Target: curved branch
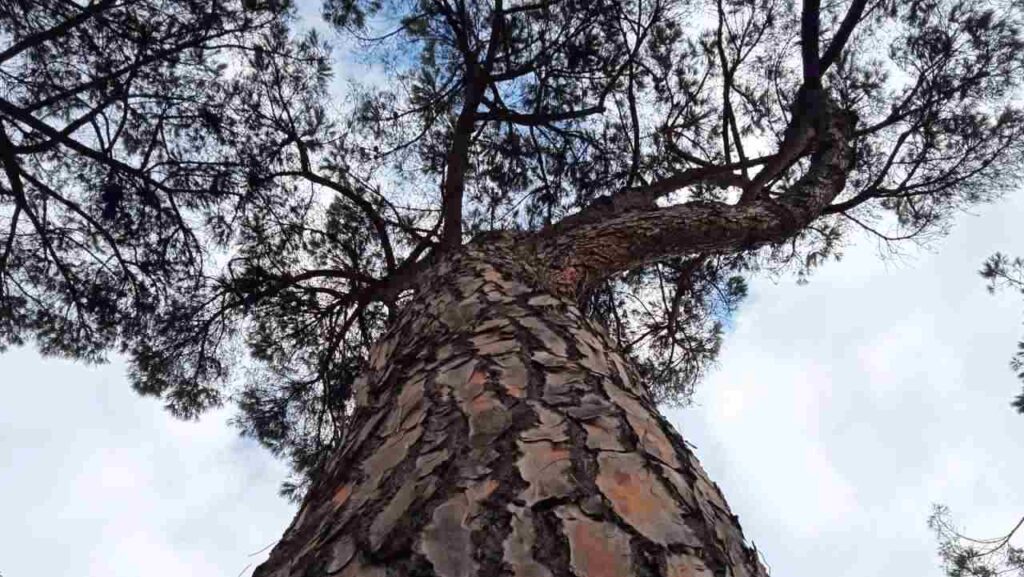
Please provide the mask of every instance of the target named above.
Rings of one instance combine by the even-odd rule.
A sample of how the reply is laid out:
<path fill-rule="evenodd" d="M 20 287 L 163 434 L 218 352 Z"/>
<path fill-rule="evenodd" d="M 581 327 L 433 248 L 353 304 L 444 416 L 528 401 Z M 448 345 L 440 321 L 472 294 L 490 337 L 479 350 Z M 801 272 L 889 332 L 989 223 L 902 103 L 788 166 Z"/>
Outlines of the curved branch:
<path fill-rule="evenodd" d="M 819 216 L 845 186 L 847 173 L 852 165 L 851 134 L 855 120 L 825 102 L 802 112 L 813 116 L 818 110 L 827 117 L 820 120 L 811 118 L 808 124 L 821 126 L 813 138 L 817 145 L 808 170 L 788 191 L 776 200 L 769 198 L 734 205 L 718 202 L 694 201 L 662 208 L 655 207 L 624 212 L 596 222 L 587 222 L 550 229 L 533 240 L 534 248 L 542 261 L 551 263 L 553 271 L 549 281 L 555 291 L 578 295 L 610 275 L 668 258 L 701 253 L 744 250 L 790 238 Z M 811 91 L 823 99 L 821 91 Z"/>

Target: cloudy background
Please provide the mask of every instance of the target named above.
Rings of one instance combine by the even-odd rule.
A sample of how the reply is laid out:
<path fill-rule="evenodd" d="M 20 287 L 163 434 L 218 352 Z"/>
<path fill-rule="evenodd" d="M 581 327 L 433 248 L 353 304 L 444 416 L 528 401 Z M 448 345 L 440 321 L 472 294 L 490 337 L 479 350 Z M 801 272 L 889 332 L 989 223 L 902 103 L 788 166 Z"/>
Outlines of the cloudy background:
<path fill-rule="evenodd" d="M 667 411 L 672 421 L 692 443 L 776 575 L 789 577 L 890 575 L 941 576 L 926 520 L 933 502 L 947 503 L 971 533 L 986 536 L 1005 532 L 1024 511 L 1024 465 L 1020 456 L 1024 422 L 1007 404 L 1020 387 L 1006 366 L 1020 332 L 1022 303 L 1017 295 L 988 295 L 974 271 L 992 250 L 1024 251 L 1024 196 L 964 215 L 950 236 L 897 262 L 880 260 L 875 243 L 862 238 L 839 263 L 830 263 L 802 287 L 791 280 L 753 282 L 751 297 L 739 313 L 717 370 L 700 388 L 694 408 Z M 211 414 L 197 424 L 175 421 L 156 402 L 131 393 L 121 362 L 96 368 L 40 357 L 29 349 L 0 355 L 0 572 L 4 577 L 235 576 L 247 573 L 264 555 L 251 555 L 274 541 L 289 523 L 294 508 L 275 494 L 285 468 L 227 426 L 227 413 Z"/>
<path fill-rule="evenodd" d="M 892 575 L 940 577 L 934 541 L 925 524 L 933 502 L 946 503 L 971 535 L 994 536 L 1008 530 L 1024 512 L 1024 418 L 1011 411 L 1008 401 L 1021 389 L 1006 364 L 1022 331 L 1023 300 L 1017 294 L 988 295 L 975 271 L 993 250 L 1024 255 L 1024 198 L 1024 194 L 962 216 L 952 234 L 923 251 L 910 248 L 901 260 L 880 259 L 876 242 L 862 237 L 839 263 L 828 263 L 803 287 L 789 279 L 752 281 L 751 295 L 738 314 L 716 370 L 700 387 L 693 408 L 666 410 L 720 486 L 775 575 L 789 577 Z M 295 507 L 276 495 L 287 469 L 227 425 L 228 412 L 212 413 L 199 422 L 174 421 L 155 400 L 138 398 L 129 388 L 121 361 L 96 368 L 40 356 L 24 348 L 0 355 L 0 573 L 5 577 L 161 577 L 165 576 L 228 577 L 248 575 L 289 523 Z"/>
<path fill-rule="evenodd" d="M 932 503 L 946 503 L 970 536 L 990 537 L 1005 534 L 1024 513 L 1024 418 L 1007 405 L 1020 388 L 1006 364 L 1020 335 L 1023 301 L 1018 294 L 989 295 L 975 272 L 993 250 L 1024 253 L 1024 194 L 961 216 L 952 235 L 897 262 L 880 260 L 876 244 L 863 239 L 838 263 L 830 263 L 802 287 L 790 282 L 753 282 L 751 299 L 741 310 L 721 358 L 721 366 L 699 389 L 696 408 L 667 411 L 673 423 L 692 444 L 711 476 L 719 483 L 748 535 L 764 553 L 776 576 L 801 577 L 828 574 L 853 577 L 872 575 L 940 576 L 933 537 L 925 525 Z"/>

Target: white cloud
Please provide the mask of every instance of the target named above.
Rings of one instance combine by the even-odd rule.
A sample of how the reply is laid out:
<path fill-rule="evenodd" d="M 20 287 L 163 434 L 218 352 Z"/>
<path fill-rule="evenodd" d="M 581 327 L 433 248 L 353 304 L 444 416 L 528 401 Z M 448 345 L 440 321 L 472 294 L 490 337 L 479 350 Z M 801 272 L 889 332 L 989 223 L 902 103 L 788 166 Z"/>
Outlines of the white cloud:
<path fill-rule="evenodd" d="M 696 451 L 776 573 L 796 577 L 838 573 L 839 577 L 890 573 L 939 577 L 933 540 L 924 524 L 933 501 L 949 504 L 969 531 L 986 537 L 1007 529 L 1024 510 L 1020 489 L 1024 466 L 1017 457 L 1024 421 L 1007 404 L 1020 387 L 1005 365 L 1019 335 L 1022 304 L 1016 296 L 990 297 L 973 271 L 990 250 L 1024 248 L 1024 231 L 1009 226 L 1024 219 L 1024 200 L 967 220 L 937 251 L 895 266 L 880 262 L 869 244 L 852 248 L 843 262 L 829 265 L 806 286 L 757 281 L 727 340 L 719 368 L 698 391 L 698 407 L 669 414 Z M 226 413 L 216 413 L 197 423 L 174 421 L 152 400 L 138 398 L 126 385 L 123 365 L 90 368 L 15 350 L 0 357 L 0 468 L 0 507 L 6 522 L 0 530 L 0 569 L 6 577 L 45 575 L 83 577 L 189 575 L 217 577 L 235 575 L 265 555 L 248 556 L 280 537 L 294 509 L 275 495 L 285 468 L 225 425 Z"/>
<path fill-rule="evenodd" d="M 54 359 L 41 360 L 31 351 L 19 350 L 0 355 L 0 385 L 5 391 L 0 408 L 0 507 L 5 522 L 0 527 L 0 571 L 6 577 L 45 575 L 74 577 L 151 576 L 233 576 L 265 556 L 248 556 L 278 538 L 293 514 L 293 507 L 275 495 L 285 468 L 252 443 L 243 441 L 225 423 L 226 413 L 214 413 L 198 423 L 175 421 L 153 400 L 140 398 L 128 388 L 122 364 L 93 368 Z"/>
<path fill-rule="evenodd" d="M 932 502 L 949 503 L 968 531 L 985 537 L 1007 531 L 1024 510 L 1019 488 L 1024 467 L 1015 457 L 1024 428 L 1024 417 L 1014 414 L 1008 403 L 1020 387 L 1006 365 L 1021 328 L 1019 322 L 1024 304 L 1017 298 L 988 296 L 974 271 L 992 250 L 1024 252 L 1024 229 L 1014 226 L 1024 219 L 1024 198 L 983 210 L 981 218 L 967 217 L 936 249 L 896 263 L 881 262 L 869 242 L 852 247 L 843 262 L 828 264 L 805 288 L 786 283 L 753 282 L 751 301 L 740 311 L 717 370 L 698 390 L 698 407 L 669 415 L 691 443 L 713 478 L 717 479 L 748 534 L 766 555 L 776 574 L 794 576 L 828 573 L 843 576 L 889 573 L 940 576 L 934 542 L 925 524 Z"/>

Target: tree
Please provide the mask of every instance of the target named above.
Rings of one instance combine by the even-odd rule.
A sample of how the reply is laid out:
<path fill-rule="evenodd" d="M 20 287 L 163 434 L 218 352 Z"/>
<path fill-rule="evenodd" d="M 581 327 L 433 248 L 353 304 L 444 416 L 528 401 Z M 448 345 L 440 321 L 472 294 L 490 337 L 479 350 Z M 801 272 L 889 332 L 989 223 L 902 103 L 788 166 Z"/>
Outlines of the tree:
<path fill-rule="evenodd" d="M 1021 575 L 1024 571 L 1024 549 L 1014 546 L 1011 541 L 1024 522 L 1022 518 L 1006 535 L 989 539 L 978 539 L 965 536 L 956 529 L 952 521 L 949 509 L 941 505 L 935 505 L 928 523 L 930 528 L 934 531 L 939 542 L 939 552 L 946 574 L 950 577 L 996 577 L 1000 575 Z"/>
<path fill-rule="evenodd" d="M 1013 539 L 1024 522 L 1023 518 L 1004 535 L 985 539 L 966 536 L 957 529 L 948 506 L 935 504 L 927 525 L 935 532 L 938 543 L 938 551 L 944 570 L 949 577 L 994 577 L 1002 575 L 1024 575 L 1024 549 L 1014 546 Z M 1010 257 L 998 251 L 986 260 L 978 273 L 989 282 L 987 288 L 991 294 L 1006 289 L 1024 292 L 1024 259 Z M 1010 368 L 1017 373 L 1019 379 L 1024 380 L 1024 341 L 1017 343 L 1017 350 L 1010 362 Z M 1011 405 L 1019 412 L 1024 413 L 1024 392 L 1015 398 Z"/>
<path fill-rule="evenodd" d="M 1024 295 L 1024 259 L 1018 258 L 1012 258 L 997 252 L 985 261 L 980 272 L 981 276 L 988 281 L 988 289 L 991 294 L 1004 289 L 1020 291 Z M 1017 343 L 1017 350 L 1010 362 L 1010 368 L 1016 373 L 1018 378 L 1024 381 L 1024 340 Z M 1024 391 L 1014 399 L 1012 404 L 1020 413 L 1024 413 Z"/>
<path fill-rule="evenodd" d="M 259 574 L 426 575 L 688 575 L 702 571 L 765 574 L 723 498 L 681 439 L 656 413 L 656 402 L 683 400 L 717 353 L 724 323 L 745 292 L 745 275 L 794 270 L 801 276 L 840 251 L 844 235 L 857 228 L 891 243 L 940 235 L 958 210 L 993 199 L 1019 184 L 1023 114 L 1011 104 L 1020 94 L 1024 48 L 1020 6 L 1010 2 L 836 2 L 635 0 L 486 2 L 326 0 L 323 15 L 380 79 L 352 88 L 344 103 L 331 100 L 330 49 L 316 34 L 294 34 L 288 3 L 168 3 L 125 1 L 5 8 L 1 151 L 6 180 L 0 192 L 6 234 L 0 269 L 0 337 L 6 345 L 32 340 L 47 352 L 97 360 L 113 348 L 128 353 L 137 390 L 163 398 L 174 413 L 190 417 L 229 398 L 238 401 L 241 430 L 292 461 L 298 474 L 289 490 L 305 497 L 300 513 Z"/>

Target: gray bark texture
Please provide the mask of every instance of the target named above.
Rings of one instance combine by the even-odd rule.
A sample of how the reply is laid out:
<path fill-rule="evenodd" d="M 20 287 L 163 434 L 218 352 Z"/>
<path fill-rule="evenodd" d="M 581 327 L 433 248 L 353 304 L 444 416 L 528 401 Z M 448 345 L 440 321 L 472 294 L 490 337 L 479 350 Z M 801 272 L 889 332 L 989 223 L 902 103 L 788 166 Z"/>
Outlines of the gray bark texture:
<path fill-rule="evenodd" d="M 359 379 L 354 426 L 268 560 L 253 574 L 257 577 L 366 576 L 655 577 L 766 576 L 717 486 L 711 482 L 682 438 L 658 414 L 627 360 L 615 350 L 603 329 L 583 316 L 572 299 L 561 296 L 549 274 L 536 272 L 506 241 L 481 239 L 444 258 L 420 277 L 419 288 L 387 335 L 376 346 L 366 373 Z"/>

